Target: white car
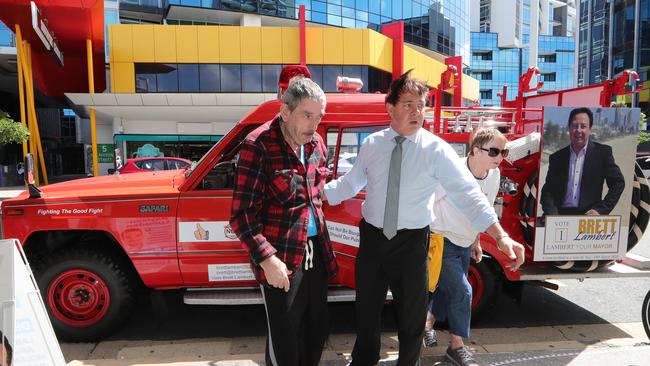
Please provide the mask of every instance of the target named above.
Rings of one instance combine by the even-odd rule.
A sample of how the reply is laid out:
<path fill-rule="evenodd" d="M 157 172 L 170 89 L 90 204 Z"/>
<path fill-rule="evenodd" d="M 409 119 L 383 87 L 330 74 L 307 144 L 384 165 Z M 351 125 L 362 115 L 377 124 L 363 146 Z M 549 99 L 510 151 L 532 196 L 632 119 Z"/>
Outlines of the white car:
<path fill-rule="evenodd" d="M 339 153 L 339 158 L 337 166 L 337 175 L 339 176 L 344 174 L 348 172 L 353 166 L 357 156 L 357 153 L 345 152 Z"/>

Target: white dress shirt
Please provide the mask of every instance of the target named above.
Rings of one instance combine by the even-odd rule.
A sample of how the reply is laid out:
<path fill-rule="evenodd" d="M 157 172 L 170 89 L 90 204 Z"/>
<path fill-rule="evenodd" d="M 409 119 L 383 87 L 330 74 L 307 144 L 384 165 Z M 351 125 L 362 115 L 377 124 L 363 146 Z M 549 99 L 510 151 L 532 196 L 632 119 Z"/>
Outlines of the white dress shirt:
<path fill-rule="evenodd" d="M 432 231 L 443 234 L 454 244 L 461 247 L 468 247 L 472 245 L 480 231 L 473 229 L 471 224 L 463 213 L 458 209 L 443 187 L 440 184 L 435 191 L 434 211 L 435 219 L 430 227 Z M 487 198 L 489 202 L 493 204 L 499 191 L 500 177 L 500 173 L 499 168 L 494 168 L 489 170 L 487 176 L 482 179 L 475 179 L 481 190 Z M 467 158 L 460 159 L 468 171 Z"/>
<path fill-rule="evenodd" d="M 580 192 L 580 188 L 582 177 L 582 173 L 587 149 L 588 143 L 576 154 L 573 148 L 569 145 L 570 155 L 570 160 L 566 193 L 563 202 L 563 207 L 579 207 Z"/>
<path fill-rule="evenodd" d="M 454 149 L 442 139 L 423 129 L 419 129 L 417 133 L 407 137 L 402 144 L 402 158 L 397 229 L 419 229 L 427 226 L 434 220 L 433 205 L 433 194 L 438 184 L 442 185 L 448 193 L 449 197 L 466 216 L 476 230 L 483 231 L 498 221 L 497 215 L 471 174 L 462 164 Z M 366 186 L 366 198 L 362 205 L 362 215 L 368 223 L 378 228 L 383 228 L 384 214 L 391 154 L 396 144 L 394 137 L 398 135 L 391 127 L 369 135 L 363 142 L 354 165 L 348 173 L 336 180 L 330 181 L 324 188 L 329 204 L 335 205 L 354 196 Z"/>

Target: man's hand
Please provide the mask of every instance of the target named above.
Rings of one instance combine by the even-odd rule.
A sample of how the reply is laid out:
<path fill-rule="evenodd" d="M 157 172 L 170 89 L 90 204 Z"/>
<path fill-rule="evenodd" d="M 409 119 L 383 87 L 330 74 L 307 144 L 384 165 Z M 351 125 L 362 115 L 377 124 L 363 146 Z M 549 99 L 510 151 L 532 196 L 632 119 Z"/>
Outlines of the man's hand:
<path fill-rule="evenodd" d="M 588 215 L 600 215 L 600 213 L 594 209 L 591 209 L 584 214 Z"/>
<path fill-rule="evenodd" d="M 525 250 L 523 245 L 515 241 L 507 235 L 498 240 L 497 245 L 498 249 L 507 255 L 511 259 L 515 261 L 512 263 L 506 264 L 506 267 L 510 270 L 514 272 L 524 263 L 525 257 Z"/>
<path fill-rule="evenodd" d="M 482 259 L 483 252 L 479 241 L 477 240 L 472 244 L 471 249 L 471 258 L 473 258 L 474 259 L 476 263 L 480 263 Z"/>
<path fill-rule="evenodd" d="M 288 276 L 292 273 L 287 268 L 284 262 L 283 262 L 274 255 L 273 255 L 260 263 L 266 277 L 267 282 L 272 286 L 276 288 L 281 288 L 288 292 L 290 285 Z"/>

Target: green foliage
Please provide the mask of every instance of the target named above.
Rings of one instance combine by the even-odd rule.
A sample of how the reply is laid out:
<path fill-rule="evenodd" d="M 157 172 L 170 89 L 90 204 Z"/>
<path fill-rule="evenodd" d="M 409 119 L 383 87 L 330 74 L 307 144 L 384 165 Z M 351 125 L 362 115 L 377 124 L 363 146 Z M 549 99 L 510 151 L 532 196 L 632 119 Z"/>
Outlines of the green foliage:
<path fill-rule="evenodd" d="M 0 145 L 4 145 L 12 143 L 21 143 L 27 140 L 30 134 L 28 129 L 21 124 L 11 119 L 9 115 L 5 112 L 0 110 Z"/>

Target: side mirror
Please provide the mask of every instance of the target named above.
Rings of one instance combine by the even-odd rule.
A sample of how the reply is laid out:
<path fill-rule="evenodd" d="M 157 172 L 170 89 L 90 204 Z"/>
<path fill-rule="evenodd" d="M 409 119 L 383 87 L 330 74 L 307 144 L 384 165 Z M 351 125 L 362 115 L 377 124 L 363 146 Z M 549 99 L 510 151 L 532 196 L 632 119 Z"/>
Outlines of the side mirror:
<path fill-rule="evenodd" d="M 42 197 L 41 191 L 35 186 L 34 171 L 34 160 L 32 154 L 27 154 L 24 158 L 24 175 L 25 183 L 28 187 L 29 195 L 30 193 L 30 198 L 38 198 Z"/>
<path fill-rule="evenodd" d="M 24 174 L 25 184 L 28 185 L 33 185 L 35 184 L 34 173 L 34 164 L 33 155 L 31 154 L 27 154 L 24 158 Z"/>

